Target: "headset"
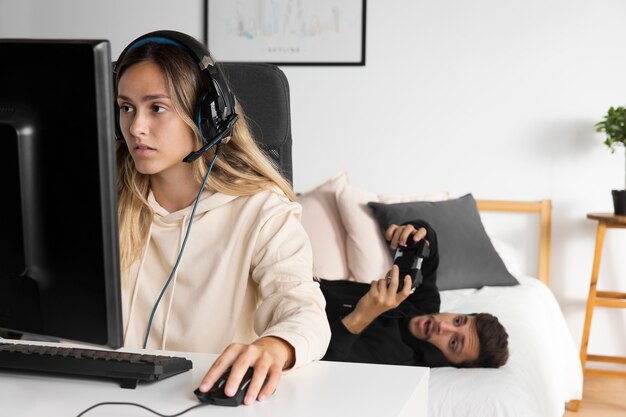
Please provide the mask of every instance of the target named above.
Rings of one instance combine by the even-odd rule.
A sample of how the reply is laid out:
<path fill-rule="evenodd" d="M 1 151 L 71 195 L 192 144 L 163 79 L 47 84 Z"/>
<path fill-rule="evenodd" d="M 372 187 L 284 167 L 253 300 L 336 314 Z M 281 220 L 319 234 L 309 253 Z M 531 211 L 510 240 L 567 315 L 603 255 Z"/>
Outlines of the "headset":
<path fill-rule="evenodd" d="M 192 152 L 183 159 L 184 162 L 192 162 L 217 144 L 223 144 L 227 143 L 238 117 L 235 111 L 235 98 L 207 48 L 194 38 L 181 32 L 171 31 L 154 31 L 141 36 L 129 44 L 121 53 L 113 69 L 114 83 L 117 78 L 117 63 L 123 62 L 125 55 L 136 48 L 149 43 L 172 45 L 184 50 L 191 56 L 200 68 L 202 78 L 205 89 L 199 92 L 195 110 L 194 119 L 200 131 L 203 145 L 199 150 Z M 120 108 L 115 101 L 115 131 L 117 140 L 124 142 L 124 139 L 120 124 Z"/>

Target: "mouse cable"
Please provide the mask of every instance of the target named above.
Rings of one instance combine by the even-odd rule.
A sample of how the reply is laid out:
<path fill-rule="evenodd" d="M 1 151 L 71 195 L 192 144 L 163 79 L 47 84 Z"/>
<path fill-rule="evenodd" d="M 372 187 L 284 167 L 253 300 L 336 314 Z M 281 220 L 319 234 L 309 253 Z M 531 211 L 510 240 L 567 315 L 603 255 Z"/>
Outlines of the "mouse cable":
<path fill-rule="evenodd" d="M 161 417 L 175 417 L 180 416 L 184 414 L 193 409 L 211 404 L 209 403 L 200 403 L 186 409 L 176 414 L 168 415 L 162 414 L 158 412 L 140 404 L 128 402 L 101 402 L 90 407 L 80 413 L 77 417 L 81 417 L 82 416 L 91 410 L 97 407 L 107 405 L 122 405 L 135 406 L 146 410 L 152 413 Z"/>
<path fill-rule="evenodd" d="M 149 320 L 144 340 L 143 346 L 144 350 L 147 346 L 149 336 L 156 311 L 164 294 L 171 282 L 177 270 L 183 254 L 192 225 L 194 216 L 201 196 L 214 164 L 216 160 L 221 152 L 221 144 L 218 144 L 214 155 L 211 161 L 195 201 L 186 231 L 178 256 L 170 275 L 162 289 L 152 310 Z"/>

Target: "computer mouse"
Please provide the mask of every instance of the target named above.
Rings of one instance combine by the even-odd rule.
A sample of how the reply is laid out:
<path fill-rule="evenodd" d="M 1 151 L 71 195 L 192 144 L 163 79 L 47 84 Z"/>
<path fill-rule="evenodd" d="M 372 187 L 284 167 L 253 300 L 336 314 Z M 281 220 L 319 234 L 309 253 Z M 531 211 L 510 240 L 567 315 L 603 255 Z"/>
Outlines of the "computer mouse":
<path fill-rule="evenodd" d="M 194 392 L 199 401 L 216 405 L 229 406 L 235 407 L 243 404 L 248 386 L 252 379 L 254 368 L 250 367 L 244 375 L 235 396 L 229 397 L 225 394 L 224 389 L 231 370 L 230 368 L 218 379 L 210 390 L 206 392 L 200 392 L 198 388 Z M 267 382 L 267 375 L 264 384 Z"/>

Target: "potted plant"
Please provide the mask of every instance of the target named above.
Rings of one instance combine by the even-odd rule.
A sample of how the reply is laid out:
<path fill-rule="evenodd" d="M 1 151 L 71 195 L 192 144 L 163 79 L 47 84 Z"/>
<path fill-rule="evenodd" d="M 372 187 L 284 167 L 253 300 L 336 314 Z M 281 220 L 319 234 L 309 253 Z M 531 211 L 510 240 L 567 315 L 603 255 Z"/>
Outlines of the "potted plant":
<path fill-rule="evenodd" d="M 605 133 L 605 139 L 604 144 L 610 148 L 613 154 L 618 146 L 623 145 L 626 153 L 626 108 L 622 107 L 610 107 L 603 120 L 595 125 L 597 132 Z M 622 190 L 612 190 L 614 206 L 614 213 L 617 215 L 626 215 L 626 189 Z M 625 170 L 625 189 L 626 187 L 626 168 Z"/>

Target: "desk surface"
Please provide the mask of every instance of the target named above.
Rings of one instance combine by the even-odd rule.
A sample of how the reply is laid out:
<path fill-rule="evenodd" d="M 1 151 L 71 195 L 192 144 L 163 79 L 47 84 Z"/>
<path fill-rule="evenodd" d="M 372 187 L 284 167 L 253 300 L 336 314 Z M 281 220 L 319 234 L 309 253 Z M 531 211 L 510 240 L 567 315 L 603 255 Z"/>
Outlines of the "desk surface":
<path fill-rule="evenodd" d="M 355 415 L 360 417 L 371 416 L 427 416 L 429 368 L 332 362 L 316 362 L 307 366 L 284 374 L 275 394 L 266 400 L 252 405 L 234 408 L 209 405 L 187 412 L 183 417 L 206 416 L 255 416 L 290 417 Z M 0 369 L 0 414 L 4 416 L 61 417 L 73 417 L 98 402 L 133 402 L 143 405 L 163 414 L 175 414 L 198 403 L 193 391 L 217 356 L 210 354 L 167 352 L 160 351 L 156 353 L 183 356 L 193 361 L 193 370 L 153 383 L 141 384 L 134 390 L 120 388 L 118 382 L 96 379 L 76 378 L 54 375 L 12 372 Z M 118 416 L 123 417 L 146 417 L 155 415 L 137 407 L 117 405 L 107 405 L 90 410 L 84 417 Z"/>

